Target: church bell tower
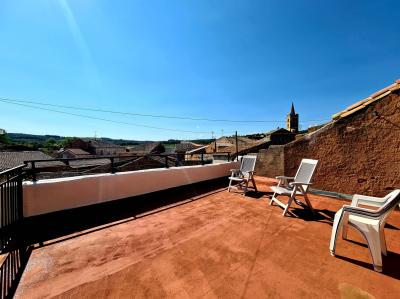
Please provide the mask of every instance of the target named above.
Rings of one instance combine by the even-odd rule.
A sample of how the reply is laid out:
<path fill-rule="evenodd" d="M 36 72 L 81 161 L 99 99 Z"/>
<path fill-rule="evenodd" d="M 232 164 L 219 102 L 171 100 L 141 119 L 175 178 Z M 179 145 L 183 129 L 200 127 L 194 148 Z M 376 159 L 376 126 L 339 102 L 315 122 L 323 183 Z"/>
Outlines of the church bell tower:
<path fill-rule="evenodd" d="M 299 129 L 299 116 L 300 115 L 296 114 L 293 102 L 292 101 L 291 109 L 290 113 L 287 115 L 286 120 L 286 126 L 287 130 L 294 133 L 298 133 Z"/>

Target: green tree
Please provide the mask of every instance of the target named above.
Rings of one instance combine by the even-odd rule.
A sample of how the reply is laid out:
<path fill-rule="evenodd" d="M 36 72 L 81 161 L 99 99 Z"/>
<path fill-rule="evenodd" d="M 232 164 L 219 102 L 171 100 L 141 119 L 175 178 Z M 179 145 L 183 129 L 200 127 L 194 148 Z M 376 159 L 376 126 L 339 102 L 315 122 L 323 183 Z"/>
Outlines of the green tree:
<path fill-rule="evenodd" d="M 59 144 L 57 144 L 59 148 L 64 148 L 68 146 L 73 142 L 79 138 L 75 137 L 67 137 L 65 138 L 64 138 L 57 143 Z"/>
<path fill-rule="evenodd" d="M 56 140 L 53 138 L 48 138 L 43 144 L 43 146 L 44 148 L 53 150 L 56 146 Z"/>
<path fill-rule="evenodd" d="M 0 145 L 1 143 L 4 144 L 9 144 L 11 143 L 10 139 L 7 134 L 7 133 L 3 134 L 0 134 Z"/>

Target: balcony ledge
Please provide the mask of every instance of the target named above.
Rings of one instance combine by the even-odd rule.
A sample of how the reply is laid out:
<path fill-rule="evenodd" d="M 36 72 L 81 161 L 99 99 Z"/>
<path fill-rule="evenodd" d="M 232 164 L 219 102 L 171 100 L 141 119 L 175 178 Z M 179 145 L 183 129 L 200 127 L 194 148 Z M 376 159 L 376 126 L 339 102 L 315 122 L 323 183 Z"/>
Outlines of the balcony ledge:
<path fill-rule="evenodd" d="M 112 174 L 108 173 L 102 174 L 72 177 L 42 180 L 35 182 L 27 181 L 23 183 L 24 205 L 24 217 L 28 217 L 101 203 L 135 196 L 181 186 L 224 177 L 229 175 L 229 170 L 238 167 L 238 162 L 227 162 L 216 164 L 163 168 L 123 172 Z"/>

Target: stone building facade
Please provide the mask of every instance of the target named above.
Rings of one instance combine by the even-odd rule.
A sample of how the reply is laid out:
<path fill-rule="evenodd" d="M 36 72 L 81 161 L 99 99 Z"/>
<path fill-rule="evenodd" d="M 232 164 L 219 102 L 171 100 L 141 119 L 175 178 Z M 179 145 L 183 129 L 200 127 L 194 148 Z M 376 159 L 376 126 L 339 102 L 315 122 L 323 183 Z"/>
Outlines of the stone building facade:
<path fill-rule="evenodd" d="M 277 148 L 272 151 L 268 150 L 259 154 L 259 168 L 264 169 L 265 175 L 272 176 L 283 173 L 277 173 L 284 167 L 284 175 L 293 176 L 297 169 L 302 158 L 319 159 L 319 164 L 313 179 L 314 183 L 313 188 L 323 190 L 348 194 L 360 193 L 368 195 L 381 196 L 396 188 L 400 188 L 400 79 L 393 84 L 333 116 L 332 121 L 314 132 L 306 135 L 298 140 Z"/>

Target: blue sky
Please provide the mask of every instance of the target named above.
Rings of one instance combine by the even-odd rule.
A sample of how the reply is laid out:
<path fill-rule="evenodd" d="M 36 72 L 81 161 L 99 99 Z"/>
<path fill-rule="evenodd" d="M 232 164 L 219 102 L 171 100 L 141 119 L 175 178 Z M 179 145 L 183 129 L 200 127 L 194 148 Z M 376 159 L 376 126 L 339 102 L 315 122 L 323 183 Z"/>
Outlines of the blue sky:
<path fill-rule="evenodd" d="M 351 104 L 392 83 L 400 77 L 400 1 L 263 1 L 207 0 L 164 1 L 36 0 L 1 0 L 0 5 L 0 98 L 4 98 L 135 113 L 218 119 L 284 121 L 293 100 L 303 128 L 319 123 Z M 148 140 L 209 138 L 213 130 L 216 136 L 231 134 L 236 130 L 241 134 L 265 131 L 284 126 L 284 122 L 246 123 L 233 123 L 154 118 L 47 107 L 54 110 L 90 116 L 91 119 L 0 102 L 0 127 L 10 132 L 72 136 L 97 136 L 117 138 Z M 134 126 L 134 124 L 194 132 L 179 132 Z M 102 118 L 122 123 L 107 122 L 92 118 Z"/>

